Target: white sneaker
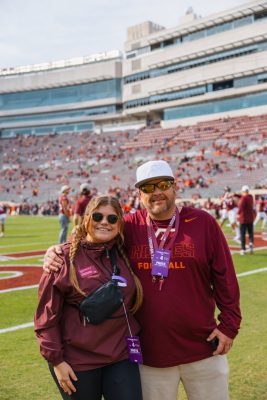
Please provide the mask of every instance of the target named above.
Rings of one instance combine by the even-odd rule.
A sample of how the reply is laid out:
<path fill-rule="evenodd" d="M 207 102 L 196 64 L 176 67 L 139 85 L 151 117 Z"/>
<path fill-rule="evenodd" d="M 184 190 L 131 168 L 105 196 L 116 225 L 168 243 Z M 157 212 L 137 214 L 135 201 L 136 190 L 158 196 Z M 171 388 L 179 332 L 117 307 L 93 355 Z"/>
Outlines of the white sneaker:
<path fill-rule="evenodd" d="M 253 254 L 254 250 L 253 252 L 254 246 L 253 248 L 253 243 L 249 243 L 250 254 Z"/>
<path fill-rule="evenodd" d="M 240 253 L 240 255 L 244 256 L 245 254 L 245 250 L 241 250 Z"/>
<path fill-rule="evenodd" d="M 3 237 L 4 235 L 4 233 L 2 231 L 0 234 L 0 237 Z"/>

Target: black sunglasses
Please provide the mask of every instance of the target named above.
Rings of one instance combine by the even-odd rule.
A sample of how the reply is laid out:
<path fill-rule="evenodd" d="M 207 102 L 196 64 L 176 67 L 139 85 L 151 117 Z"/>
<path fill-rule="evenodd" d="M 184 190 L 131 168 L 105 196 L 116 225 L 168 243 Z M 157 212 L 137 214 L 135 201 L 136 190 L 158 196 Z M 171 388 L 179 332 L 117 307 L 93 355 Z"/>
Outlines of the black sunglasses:
<path fill-rule="evenodd" d="M 167 190 L 173 185 L 174 181 L 172 180 L 164 180 L 154 184 L 153 183 L 149 183 L 141 185 L 139 188 L 142 192 L 147 194 L 149 193 L 153 193 L 157 187 L 162 192 Z"/>
<path fill-rule="evenodd" d="M 114 214 L 105 215 L 99 212 L 96 212 L 92 214 L 92 217 L 93 221 L 97 222 L 101 222 L 102 221 L 105 216 L 109 224 L 116 224 L 118 220 L 118 216 Z"/>

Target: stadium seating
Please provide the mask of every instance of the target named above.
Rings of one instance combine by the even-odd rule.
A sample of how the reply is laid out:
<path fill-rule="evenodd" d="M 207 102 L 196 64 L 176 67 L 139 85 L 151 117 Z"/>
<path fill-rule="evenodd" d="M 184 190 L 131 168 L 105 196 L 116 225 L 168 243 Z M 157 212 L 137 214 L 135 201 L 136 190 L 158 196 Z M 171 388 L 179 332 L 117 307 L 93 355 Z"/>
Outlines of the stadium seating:
<path fill-rule="evenodd" d="M 224 186 L 228 185 L 235 191 L 239 191 L 242 184 L 255 185 L 267 185 L 266 176 L 267 150 L 267 115 L 226 118 L 201 122 L 187 126 L 178 126 L 170 129 L 154 128 L 142 128 L 125 132 L 115 131 L 98 134 L 91 132 L 64 134 L 56 134 L 45 136 L 21 136 L 0 140 L 2 159 L 2 171 L 0 180 L 1 200 L 20 202 L 26 200 L 32 203 L 38 203 L 56 200 L 62 185 L 69 184 L 73 189 L 72 196 L 77 193 L 80 183 L 89 181 L 93 192 L 109 192 L 122 197 L 125 201 L 133 194 L 134 170 L 139 163 L 150 159 L 163 158 L 170 162 L 176 174 L 179 195 L 188 198 L 197 193 L 202 197 L 220 196 Z"/>

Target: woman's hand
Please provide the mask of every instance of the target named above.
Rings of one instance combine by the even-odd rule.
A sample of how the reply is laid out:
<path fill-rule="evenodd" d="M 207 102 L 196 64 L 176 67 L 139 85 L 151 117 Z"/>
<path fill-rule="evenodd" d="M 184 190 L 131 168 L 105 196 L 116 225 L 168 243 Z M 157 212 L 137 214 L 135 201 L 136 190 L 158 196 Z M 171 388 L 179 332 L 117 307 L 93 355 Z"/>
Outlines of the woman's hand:
<path fill-rule="evenodd" d="M 54 371 L 58 380 L 59 384 L 66 394 L 70 395 L 73 393 L 71 392 L 76 392 L 76 389 L 71 380 L 77 381 L 77 378 L 73 370 L 69 364 L 64 361 L 62 362 L 56 366 L 54 366 Z"/>

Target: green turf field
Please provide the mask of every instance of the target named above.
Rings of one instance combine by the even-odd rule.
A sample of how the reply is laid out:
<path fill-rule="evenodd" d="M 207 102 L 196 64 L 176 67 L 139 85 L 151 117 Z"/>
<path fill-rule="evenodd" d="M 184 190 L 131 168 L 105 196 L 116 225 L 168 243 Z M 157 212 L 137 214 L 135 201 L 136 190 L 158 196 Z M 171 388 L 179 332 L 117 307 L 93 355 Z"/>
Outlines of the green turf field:
<path fill-rule="evenodd" d="M 240 277 L 241 303 L 243 318 L 241 330 L 229 355 L 229 362 L 231 371 L 230 388 L 231 400 L 267 400 L 267 324 L 266 301 L 267 271 Z M 0 400 L 57 400 L 61 399 L 47 369 L 46 363 L 40 355 L 32 326 L 12 332 L 0 333 Z M 51 244 L 56 243 L 59 229 L 57 218 L 51 217 L 19 217 L 9 217 L 6 227 L 6 235 L 0 239 L 0 253 L 5 254 L 33 250 L 45 249 Z M 0 293 L 1 308 L 0 319 L 0 330 L 17 325 L 32 322 L 33 316 L 37 302 L 37 289 L 33 288 L 28 290 Z M 238 274 L 244 272 L 267 267 L 267 250 L 258 250 L 255 254 L 242 257 L 238 254 L 233 255 L 234 263 Z M 28 259 L 19 260 L 19 264 L 41 264 L 41 256 L 32 257 Z M 0 265 L 13 265 L 14 261 L 1 261 Z M 181 389 L 180 400 L 186 400 L 185 395 Z M 229 235 L 229 227 L 224 229 Z"/>

